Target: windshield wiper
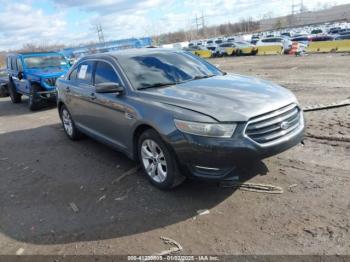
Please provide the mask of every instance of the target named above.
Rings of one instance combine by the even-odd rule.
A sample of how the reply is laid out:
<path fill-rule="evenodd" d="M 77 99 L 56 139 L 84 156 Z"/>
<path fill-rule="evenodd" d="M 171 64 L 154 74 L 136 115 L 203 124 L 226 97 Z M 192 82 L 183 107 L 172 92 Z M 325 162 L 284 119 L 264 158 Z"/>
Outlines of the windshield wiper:
<path fill-rule="evenodd" d="M 151 88 L 165 87 L 168 86 L 175 85 L 178 83 L 176 82 L 169 82 L 165 83 L 159 82 L 160 83 L 151 84 L 153 85 L 138 88 L 138 90 L 146 89 Z"/>

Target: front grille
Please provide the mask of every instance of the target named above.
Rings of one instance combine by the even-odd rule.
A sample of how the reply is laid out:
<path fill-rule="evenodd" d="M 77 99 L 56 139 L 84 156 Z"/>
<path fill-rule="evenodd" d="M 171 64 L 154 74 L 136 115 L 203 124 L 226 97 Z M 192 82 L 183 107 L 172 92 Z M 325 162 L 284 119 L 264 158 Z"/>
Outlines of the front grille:
<path fill-rule="evenodd" d="M 300 123 L 301 113 L 299 108 L 296 104 L 292 104 L 282 108 L 254 118 L 249 121 L 245 131 L 246 135 L 257 143 L 262 144 L 274 141 L 286 135 L 299 127 Z"/>
<path fill-rule="evenodd" d="M 50 86 L 55 86 L 57 78 L 49 78 L 45 79 L 45 82 Z"/>

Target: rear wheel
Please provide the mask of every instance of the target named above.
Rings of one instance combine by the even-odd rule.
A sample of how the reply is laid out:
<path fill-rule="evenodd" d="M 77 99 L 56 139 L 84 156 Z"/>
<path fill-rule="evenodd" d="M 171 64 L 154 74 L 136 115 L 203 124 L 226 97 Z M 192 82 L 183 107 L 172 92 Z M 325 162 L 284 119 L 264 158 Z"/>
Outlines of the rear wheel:
<path fill-rule="evenodd" d="M 180 174 L 177 162 L 174 156 L 172 156 L 171 152 L 156 131 L 150 129 L 147 130 L 140 136 L 138 144 L 138 156 L 141 163 L 143 169 L 151 183 L 157 187 L 161 189 L 169 189 L 177 186 L 181 184 L 186 178 Z"/>
<path fill-rule="evenodd" d="M 12 103 L 20 103 L 21 101 L 21 99 L 22 95 L 18 93 L 17 94 L 16 88 L 12 80 L 13 79 L 10 79 L 8 85 L 8 89 Z"/>
<path fill-rule="evenodd" d="M 34 111 L 39 109 L 41 104 L 41 99 L 38 94 L 38 93 L 41 89 L 41 86 L 37 84 L 32 84 L 30 90 L 28 102 L 28 106 L 31 111 Z"/>
<path fill-rule="evenodd" d="M 9 96 L 8 87 L 7 85 L 0 85 L 0 97 L 5 97 Z"/>

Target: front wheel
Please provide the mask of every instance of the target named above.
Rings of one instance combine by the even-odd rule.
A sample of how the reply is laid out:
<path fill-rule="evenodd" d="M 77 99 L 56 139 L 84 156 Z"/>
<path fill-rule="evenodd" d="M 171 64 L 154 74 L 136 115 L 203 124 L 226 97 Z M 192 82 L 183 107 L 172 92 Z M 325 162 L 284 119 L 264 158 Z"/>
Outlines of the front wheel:
<path fill-rule="evenodd" d="M 152 184 L 161 189 L 169 189 L 177 186 L 181 184 L 186 178 L 180 174 L 177 162 L 175 158 L 172 154 L 168 147 L 163 141 L 157 132 L 151 129 L 147 130 L 140 136 L 138 144 L 138 156 L 142 167 L 148 178 Z"/>
<path fill-rule="evenodd" d="M 70 113 L 66 107 L 65 105 L 62 105 L 59 112 L 60 112 L 60 116 L 64 130 L 67 136 L 72 140 L 78 140 L 81 136 L 81 134 L 78 129 L 77 129 Z"/>
<path fill-rule="evenodd" d="M 31 111 L 34 111 L 39 109 L 40 107 L 41 99 L 38 94 L 38 93 L 41 89 L 40 85 L 36 84 L 32 84 L 30 88 L 30 90 L 28 102 L 28 106 Z"/>

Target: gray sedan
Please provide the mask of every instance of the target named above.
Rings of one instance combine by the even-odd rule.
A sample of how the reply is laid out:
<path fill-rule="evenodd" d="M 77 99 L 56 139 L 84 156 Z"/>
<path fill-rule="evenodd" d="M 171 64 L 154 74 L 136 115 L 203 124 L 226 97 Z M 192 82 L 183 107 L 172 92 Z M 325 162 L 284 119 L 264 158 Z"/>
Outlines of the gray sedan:
<path fill-rule="evenodd" d="M 70 139 L 77 140 L 84 133 L 124 153 L 133 160 L 139 161 L 151 183 L 160 188 L 170 188 L 179 184 L 187 177 L 218 181 L 230 178 L 238 165 L 277 154 L 299 143 L 302 139 L 304 127 L 303 114 L 294 95 L 283 87 L 260 79 L 224 73 L 203 59 L 184 51 L 156 49 L 135 49 L 87 56 L 76 63 L 66 75 L 57 81 L 58 97 L 58 109 L 66 134 Z"/>

